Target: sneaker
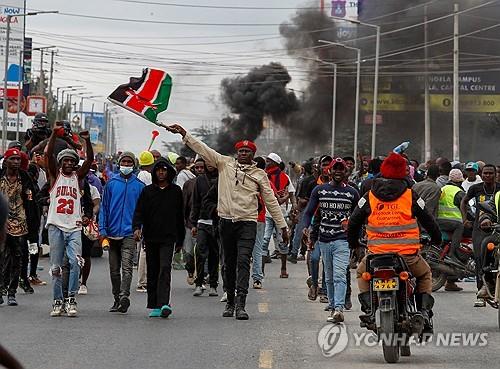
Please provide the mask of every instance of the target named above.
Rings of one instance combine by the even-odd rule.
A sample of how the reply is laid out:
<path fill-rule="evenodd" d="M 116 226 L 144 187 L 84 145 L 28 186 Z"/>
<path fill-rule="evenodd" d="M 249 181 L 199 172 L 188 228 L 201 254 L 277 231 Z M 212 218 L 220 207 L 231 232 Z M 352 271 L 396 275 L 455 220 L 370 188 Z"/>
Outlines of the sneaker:
<path fill-rule="evenodd" d="M 7 297 L 7 305 L 10 306 L 18 306 L 18 304 L 14 295 L 11 295 Z"/>
<path fill-rule="evenodd" d="M 202 295 L 203 294 L 203 290 L 201 286 L 196 286 L 194 291 L 192 295 L 197 297 Z"/>
<path fill-rule="evenodd" d="M 119 307 L 118 308 L 118 312 L 123 313 L 123 314 L 127 312 L 130 305 L 130 301 L 128 297 L 125 296 L 120 299 Z"/>
<path fill-rule="evenodd" d="M 328 305 L 326 305 L 324 309 L 324 311 L 332 311 L 335 309 L 333 309 Z"/>
<path fill-rule="evenodd" d="M 147 291 L 147 287 L 145 286 L 137 286 L 136 291 L 137 292 L 146 293 Z"/>
<path fill-rule="evenodd" d="M 305 261 L 305 256 L 301 254 L 301 256 L 300 254 L 297 258 L 297 261 Z"/>
<path fill-rule="evenodd" d="M 344 316 L 342 311 L 338 310 L 333 310 L 330 315 L 327 319 L 327 323 L 328 322 L 336 324 L 344 322 Z"/>
<path fill-rule="evenodd" d="M 149 316 L 150 318 L 157 317 L 161 317 L 161 309 L 152 309 L 150 313 L 149 312 Z"/>
<path fill-rule="evenodd" d="M 233 317 L 234 315 L 235 306 L 231 304 L 227 303 L 223 312 L 222 316 L 225 317 Z"/>
<path fill-rule="evenodd" d="M 86 295 L 88 294 L 88 290 L 86 286 L 82 284 L 81 286 L 80 284 L 80 287 L 78 291 L 78 295 Z"/>
<path fill-rule="evenodd" d="M 220 301 L 220 302 L 224 303 L 222 302 L 227 302 L 227 292 L 224 292 L 224 293 Z"/>
<path fill-rule="evenodd" d="M 70 297 L 65 300 L 65 309 L 68 317 L 76 317 L 78 313 L 77 307 L 77 303 L 75 297 Z"/>
<path fill-rule="evenodd" d="M 486 306 L 486 302 L 485 299 L 481 298 L 478 297 L 476 301 L 474 303 L 474 307 L 484 307 Z"/>
<path fill-rule="evenodd" d="M 320 303 L 329 303 L 328 298 L 326 295 L 321 295 L 320 298 Z"/>
<path fill-rule="evenodd" d="M 31 286 L 29 282 L 29 280 L 21 279 L 19 281 L 19 286 L 22 290 L 23 289 L 26 294 L 32 294 L 34 293 L 34 289 Z"/>
<path fill-rule="evenodd" d="M 209 291 L 209 296 L 213 297 L 218 296 L 218 293 L 216 288 L 212 287 L 211 287 Z"/>
<path fill-rule="evenodd" d="M 167 318 L 171 315 L 172 311 L 172 308 L 168 305 L 163 305 L 161 309 L 160 310 L 162 319 L 163 318 Z"/>
<path fill-rule="evenodd" d="M 58 317 L 62 315 L 64 311 L 63 306 L 63 301 L 61 300 L 55 300 L 53 304 L 52 310 L 50 314 L 51 317 Z"/>
<path fill-rule="evenodd" d="M 120 301 L 119 299 L 115 299 L 113 304 L 111 308 L 110 307 L 109 312 L 118 312 L 118 309 L 120 305 Z"/>
<path fill-rule="evenodd" d="M 289 255 L 287 258 L 288 261 L 293 264 L 297 264 L 297 256 L 293 255 Z"/>
<path fill-rule="evenodd" d="M 253 288 L 256 289 L 262 289 L 262 285 L 261 281 L 255 280 L 253 283 Z"/>
<path fill-rule="evenodd" d="M 262 262 L 267 264 L 268 263 L 272 263 L 272 260 L 270 256 L 268 255 L 262 257 Z"/>
<path fill-rule="evenodd" d="M 40 280 L 38 276 L 32 276 L 30 277 L 29 278 L 30 284 L 33 286 L 43 286 L 47 285 L 47 282 Z"/>
<path fill-rule="evenodd" d="M 188 273 L 187 280 L 188 285 L 193 285 L 194 283 L 194 279 L 195 281 L 194 275 L 192 273 Z"/>
<path fill-rule="evenodd" d="M 239 308 L 237 305 L 236 309 L 236 313 L 235 316 L 236 320 L 247 320 L 249 319 L 249 315 L 248 314 L 245 310 L 245 308 L 241 306 Z"/>

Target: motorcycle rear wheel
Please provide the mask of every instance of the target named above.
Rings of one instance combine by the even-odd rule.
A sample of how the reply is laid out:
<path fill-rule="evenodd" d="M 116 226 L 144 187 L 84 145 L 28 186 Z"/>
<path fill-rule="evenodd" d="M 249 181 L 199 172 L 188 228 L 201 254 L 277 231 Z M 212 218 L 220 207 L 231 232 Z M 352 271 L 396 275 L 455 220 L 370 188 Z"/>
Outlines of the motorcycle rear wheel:
<path fill-rule="evenodd" d="M 384 358 L 387 363 L 395 363 L 399 361 L 400 353 L 400 347 L 399 340 L 395 341 L 394 316 L 394 312 L 392 309 L 391 311 L 381 312 L 380 315 L 381 326 L 381 330 L 385 337 L 383 337 L 382 345 Z"/>
<path fill-rule="evenodd" d="M 444 286 L 447 280 L 447 275 L 440 271 L 431 268 L 432 274 L 432 292 L 436 292 Z M 431 260 L 435 262 L 439 262 L 440 258 L 440 254 L 435 250 L 431 248 L 427 248 L 422 249 L 421 253 L 423 258 L 428 262 Z"/>

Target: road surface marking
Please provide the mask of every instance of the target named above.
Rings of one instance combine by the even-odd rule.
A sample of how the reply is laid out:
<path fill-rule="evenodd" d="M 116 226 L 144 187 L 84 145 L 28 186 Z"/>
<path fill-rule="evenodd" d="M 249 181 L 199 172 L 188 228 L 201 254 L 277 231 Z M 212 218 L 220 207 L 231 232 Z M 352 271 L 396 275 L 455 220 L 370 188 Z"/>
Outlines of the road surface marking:
<path fill-rule="evenodd" d="M 268 303 L 258 303 L 258 311 L 261 313 L 268 313 L 269 311 L 269 307 Z"/>
<path fill-rule="evenodd" d="M 273 359 L 273 351 L 271 350 L 261 350 L 259 360 L 259 368 L 272 369 Z"/>

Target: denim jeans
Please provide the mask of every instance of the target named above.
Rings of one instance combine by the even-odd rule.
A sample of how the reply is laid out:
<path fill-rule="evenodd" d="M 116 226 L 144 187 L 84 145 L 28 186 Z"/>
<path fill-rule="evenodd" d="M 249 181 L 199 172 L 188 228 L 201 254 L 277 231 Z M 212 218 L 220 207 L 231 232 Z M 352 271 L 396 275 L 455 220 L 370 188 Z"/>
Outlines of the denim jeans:
<path fill-rule="evenodd" d="M 305 227 L 304 210 L 299 213 L 298 218 L 299 220 L 295 227 L 294 238 L 293 236 L 292 244 L 292 248 L 291 255 L 295 256 L 295 258 L 298 254 L 301 246 L 301 243 L 303 235 L 303 231 Z"/>
<path fill-rule="evenodd" d="M 308 252 L 310 253 L 309 258 L 311 265 L 311 277 L 313 286 L 318 287 L 319 271 L 319 262 L 321 258 L 321 251 L 319 247 L 317 241 L 316 243 L 313 250 Z M 326 291 L 326 287 L 325 278 L 322 278 L 321 284 L 321 288 Z M 323 270 L 323 277 L 324 275 L 325 274 Z"/>
<path fill-rule="evenodd" d="M 252 277 L 253 281 L 263 281 L 262 260 L 263 255 L 264 257 L 262 245 L 263 246 L 264 233 L 266 226 L 264 222 L 257 222 L 257 227 L 255 243 L 252 254 L 253 262 L 252 273 Z"/>
<path fill-rule="evenodd" d="M 63 300 L 62 275 L 62 268 L 64 256 L 66 254 L 69 264 L 70 271 L 69 272 L 68 296 L 75 296 L 79 287 L 79 280 L 80 268 L 78 264 L 77 256 L 81 257 L 82 249 L 81 230 L 77 230 L 72 232 L 66 232 L 53 225 L 48 225 L 48 232 L 50 247 L 50 256 L 51 272 L 53 280 L 53 296 L 54 300 Z"/>
<path fill-rule="evenodd" d="M 263 243 L 263 255 L 268 255 L 269 251 L 269 244 L 271 239 L 276 229 L 276 235 L 274 239 L 275 243 L 275 250 L 279 252 L 280 254 L 284 255 L 288 255 L 288 246 L 282 240 L 280 231 L 277 227 L 275 221 L 271 218 L 266 216 L 265 230 L 264 234 Z"/>
<path fill-rule="evenodd" d="M 323 258 L 323 264 L 327 289 L 327 294 L 330 308 L 338 310 L 343 310 L 345 302 L 347 284 L 346 279 L 346 274 L 349 264 L 349 260 L 350 252 L 347 240 L 336 240 L 328 243 L 318 242 Z"/>

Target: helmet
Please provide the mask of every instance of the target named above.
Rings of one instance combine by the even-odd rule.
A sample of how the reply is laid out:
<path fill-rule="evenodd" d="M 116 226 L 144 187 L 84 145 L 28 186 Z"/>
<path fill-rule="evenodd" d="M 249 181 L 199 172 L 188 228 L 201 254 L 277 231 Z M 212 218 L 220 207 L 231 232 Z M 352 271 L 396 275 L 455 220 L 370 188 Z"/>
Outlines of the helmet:
<path fill-rule="evenodd" d="M 39 128 L 37 129 L 46 128 L 48 125 L 48 118 L 46 114 L 42 113 L 37 113 L 34 118 L 33 123 L 33 128 Z"/>

